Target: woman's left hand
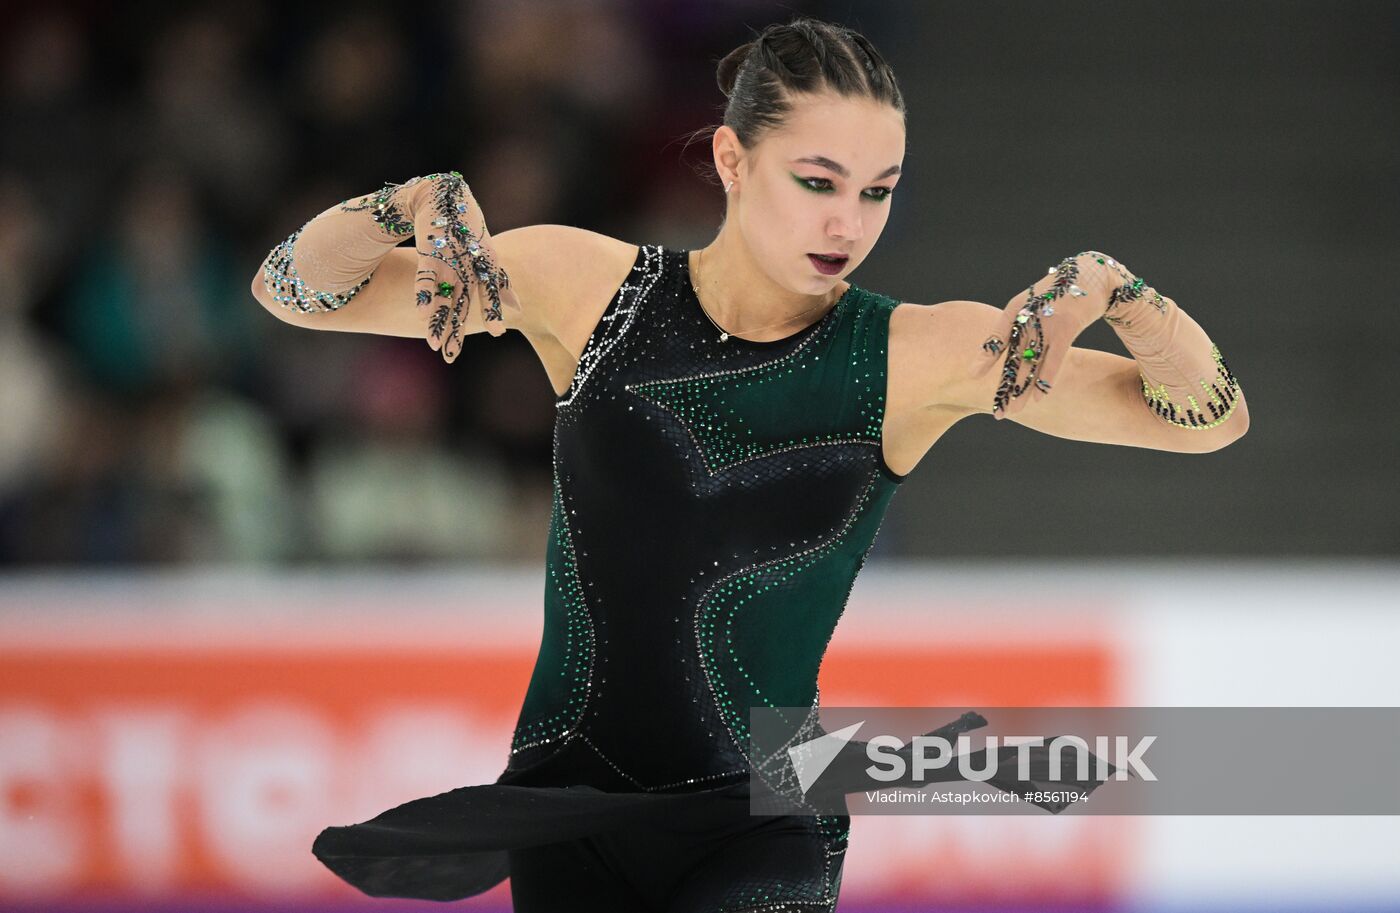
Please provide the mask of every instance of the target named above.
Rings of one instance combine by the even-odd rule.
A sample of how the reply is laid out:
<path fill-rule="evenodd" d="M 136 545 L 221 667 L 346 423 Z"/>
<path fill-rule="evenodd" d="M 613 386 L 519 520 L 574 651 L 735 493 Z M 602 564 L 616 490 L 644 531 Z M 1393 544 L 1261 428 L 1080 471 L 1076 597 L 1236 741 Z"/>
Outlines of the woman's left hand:
<path fill-rule="evenodd" d="M 1115 259 L 1096 251 L 1085 251 L 1050 267 L 1045 276 L 1007 303 L 1004 312 L 1007 327 L 1006 340 L 988 340 L 984 348 L 1000 343 L 1006 347 L 1005 360 L 993 404 L 993 416 L 998 419 L 1008 418 L 1051 392 L 1058 370 L 1077 336 L 1105 313 L 1113 290 L 1134 279 Z"/>

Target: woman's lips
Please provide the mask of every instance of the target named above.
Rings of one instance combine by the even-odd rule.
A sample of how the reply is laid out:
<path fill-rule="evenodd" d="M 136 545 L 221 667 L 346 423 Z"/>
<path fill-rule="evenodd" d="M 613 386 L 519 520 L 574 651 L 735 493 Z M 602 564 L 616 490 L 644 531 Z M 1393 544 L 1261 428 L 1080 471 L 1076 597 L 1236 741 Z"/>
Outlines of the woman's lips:
<path fill-rule="evenodd" d="M 825 275 L 835 275 L 840 273 L 844 268 L 849 258 L 844 256 L 838 260 L 824 260 L 820 257 L 814 254 L 808 253 L 809 260 L 818 271 Z"/>

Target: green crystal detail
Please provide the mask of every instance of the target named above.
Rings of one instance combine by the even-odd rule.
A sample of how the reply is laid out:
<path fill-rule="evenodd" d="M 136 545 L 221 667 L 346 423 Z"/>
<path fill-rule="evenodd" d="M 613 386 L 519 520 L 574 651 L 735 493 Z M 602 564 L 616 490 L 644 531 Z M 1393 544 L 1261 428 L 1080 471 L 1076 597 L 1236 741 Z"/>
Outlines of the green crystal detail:
<path fill-rule="evenodd" d="M 852 287 L 846 300 L 837 304 L 856 325 L 842 334 L 839 347 L 830 346 L 838 314 L 824 327 L 816 330 L 787 355 L 740 370 L 686 378 L 652 380 L 630 385 L 630 392 L 671 412 L 687 429 L 708 472 L 714 474 L 736 464 L 787 449 L 854 442 L 879 443 L 885 386 L 884 351 L 873 348 L 851 351 L 852 341 L 863 337 L 878 305 L 862 304 L 867 293 Z M 845 363 L 855 379 L 850 397 L 829 411 L 796 409 L 791 406 L 809 397 L 814 379 L 840 369 Z"/>

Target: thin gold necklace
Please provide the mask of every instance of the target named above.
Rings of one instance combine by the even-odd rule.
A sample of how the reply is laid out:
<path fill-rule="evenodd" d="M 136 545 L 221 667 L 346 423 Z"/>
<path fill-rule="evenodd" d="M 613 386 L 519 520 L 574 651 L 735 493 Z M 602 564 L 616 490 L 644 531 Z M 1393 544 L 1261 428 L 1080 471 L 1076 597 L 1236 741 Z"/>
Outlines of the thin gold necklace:
<path fill-rule="evenodd" d="M 719 342 L 726 342 L 732 336 L 720 326 L 709 313 L 702 300 L 695 282 L 695 277 L 691 271 L 690 280 L 691 286 L 702 311 L 710 322 L 720 333 Z M 782 326 L 796 319 L 832 303 L 828 301 L 791 316 L 777 323 L 751 330 L 749 332 L 761 332 L 762 330 Z M 698 251 L 697 256 L 697 266 L 703 258 L 703 251 Z"/>

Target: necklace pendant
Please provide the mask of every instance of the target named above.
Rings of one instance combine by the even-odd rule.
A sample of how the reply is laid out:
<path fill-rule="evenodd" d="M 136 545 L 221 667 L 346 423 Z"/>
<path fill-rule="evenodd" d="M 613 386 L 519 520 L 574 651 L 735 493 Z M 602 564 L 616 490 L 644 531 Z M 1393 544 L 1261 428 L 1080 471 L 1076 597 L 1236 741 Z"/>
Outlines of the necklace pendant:
<path fill-rule="evenodd" d="M 726 332 L 721 332 L 719 339 L 720 342 L 726 342 L 730 335 Z"/>

